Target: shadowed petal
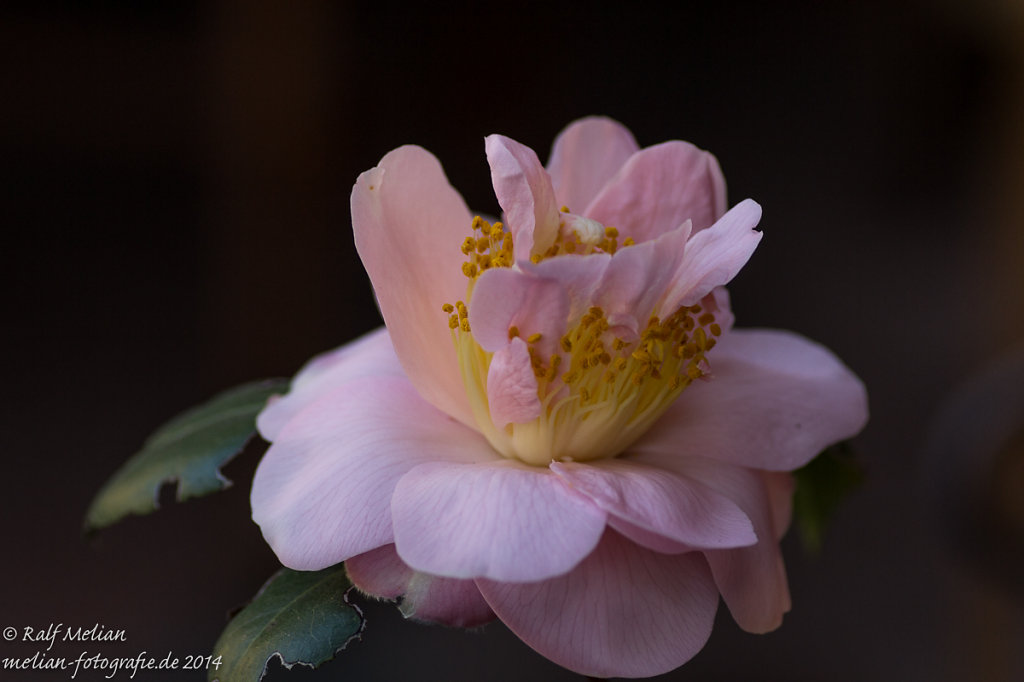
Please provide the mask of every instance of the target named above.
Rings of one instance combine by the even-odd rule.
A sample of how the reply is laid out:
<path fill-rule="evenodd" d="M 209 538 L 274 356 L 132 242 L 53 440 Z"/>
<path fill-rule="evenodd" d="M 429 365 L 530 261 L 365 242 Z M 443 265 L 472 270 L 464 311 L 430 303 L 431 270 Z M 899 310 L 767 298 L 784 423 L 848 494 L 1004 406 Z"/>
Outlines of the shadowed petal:
<path fill-rule="evenodd" d="M 471 230 L 471 217 L 460 195 L 450 186 L 437 159 L 423 148 L 405 145 L 387 154 L 376 167 L 360 175 L 352 191 L 351 204 L 355 244 L 373 287 L 395 350 L 409 378 L 425 400 L 468 425 L 474 424 L 452 344 L 446 315 L 441 312 L 441 306 L 465 297 L 466 279 L 461 270 L 463 258 L 459 247 Z"/>
<path fill-rule="evenodd" d="M 706 457 L 771 471 L 790 471 L 802 466 L 828 446 L 860 432 L 867 420 L 867 396 L 862 382 L 827 349 L 794 333 L 776 330 L 734 330 L 723 336 L 708 356 L 713 378 L 692 384 L 630 450 L 637 452 Z"/>
<path fill-rule="evenodd" d="M 584 210 L 622 166 L 639 148 L 631 132 L 617 121 L 603 117 L 588 117 L 572 123 L 557 136 L 554 142 L 547 169 L 550 174 L 555 195 L 560 203 L 576 211 Z"/>
<path fill-rule="evenodd" d="M 502 429 L 508 424 L 528 422 L 538 417 L 541 412 L 541 404 L 537 394 L 538 386 L 526 343 L 520 338 L 515 338 L 503 348 L 494 353 L 488 370 L 487 385 L 488 402 L 492 421 L 497 428 Z"/>
<path fill-rule="evenodd" d="M 638 465 L 625 460 L 615 459 L 583 464 L 553 462 L 549 467 L 576 491 L 590 499 L 602 510 L 633 525 L 669 538 L 690 548 L 723 548 L 753 545 L 757 540 L 750 521 L 736 503 L 693 479 L 658 467 Z M 632 538 L 640 544 L 645 544 L 641 538 Z"/>
<path fill-rule="evenodd" d="M 502 135 L 489 135 L 484 141 L 495 193 L 513 237 L 516 260 L 528 260 L 532 254 L 543 252 L 553 243 L 558 234 L 559 224 L 558 208 L 550 178 L 532 149 Z"/>
<path fill-rule="evenodd" d="M 403 477 L 397 486 L 391 504 L 397 550 L 404 562 L 422 572 L 457 578 L 483 577 L 504 581 L 536 581 L 568 572 L 596 546 L 605 524 L 605 514 L 589 502 L 573 494 L 549 471 L 507 460 L 476 464 L 432 463 L 418 466 Z"/>
<path fill-rule="evenodd" d="M 296 375 L 287 394 L 274 400 L 257 416 L 257 427 L 264 440 L 272 442 L 285 424 L 310 403 L 354 379 L 370 376 L 405 376 L 395 353 L 386 329 L 382 327 L 340 348 L 319 355 L 310 360 Z"/>
<path fill-rule="evenodd" d="M 569 296 L 565 288 L 558 280 L 541 278 L 532 274 L 509 268 L 493 268 L 482 273 L 476 283 L 469 308 L 469 320 L 474 338 L 485 350 L 495 352 L 509 343 L 509 328 L 515 325 L 524 339 L 535 333 L 541 334 L 541 339 L 534 347 L 545 357 L 556 351 L 558 342 L 565 329 L 569 307 Z"/>
<path fill-rule="evenodd" d="M 710 634 L 719 597 L 703 555 L 696 552 L 674 555 L 659 554 L 637 546 L 610 529 L 606 532 L 596 550 L 567 575 L 540 582 L 516 584 L 477 580 L 481 592 L 499 618 L 521 639 L 545 657 L 575 672 L 595 677 L 646 677 L 664 673 L 685 663 L 703 647 Z"/>
<path fill-rule="evenodd" d="M 661 234 L 676 228 L 688 219 L 692 221 L 695 234 L 711 225 L 725 212 L 725 182 L 715 157 L 687 142 L 671 141 L 643 149 L 633 155 L 582 214 L 603 224 L 618 228 L 623 237 L 631 237 L 638 243 L 654 239 Z"/>
<path fill-rule="evenodd" d="M 763 472 L 700 458 L 680 458 L 671 463 L 675 470 L 700 481 L 735 501 L 751 520 L 759 542 L 748 547 L 704 551 L 716 583 L 735 621 L 746 631 L 761 633 L 773 630 L 781 624 L 783 616 L 790 608 L 790 598 L 785 569 L 777 538 L 779 534 L 776 528 L 767 480 Z"/>
<path fill-rule="evenodd" d="M 400 560 L 392 543 L 351 558 L 346 563 L 346 570 L 350 579 L 357 588 L 370 595 L 387 599 L 402 597 L 400 609 L 407 618 L 440 623 L 456 627 L 475 627 L 493 620 L 495 616 L 481 595 L 474 581 L 443 578 L 415 572 Z"/>
<path fill-rule="evenodd" d="M 497 456 L 481 435 L 451 419 L 423 400 L 405 378 L 358 379 L 314 401 L 286 424 L 261 461 L 254 478 L 251 496 L 253 518 L 283 565 L 299 570 L 318 570 L 393 541 L 390 507 L 391 494 L 399 478 L 419 463 L 440 460 L 464 462 L 486 461 Z"/>

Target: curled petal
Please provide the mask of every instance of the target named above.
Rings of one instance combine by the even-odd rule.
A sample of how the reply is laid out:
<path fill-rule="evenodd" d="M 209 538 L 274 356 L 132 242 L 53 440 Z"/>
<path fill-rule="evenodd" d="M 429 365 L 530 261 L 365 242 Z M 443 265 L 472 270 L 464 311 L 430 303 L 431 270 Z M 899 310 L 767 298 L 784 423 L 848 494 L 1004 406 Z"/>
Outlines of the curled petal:
<path fill-rule="evenodd" d="M 516 582 L 541 580 L 568 572 L 596 546 L 605 524 L 605 514 L 588 501 L 570 493 L 556 476 L 548 471 L 506 460 L 470 465 L 446 463 L 421 464 L 404 476 L 397 486 L 391 503 L 397 551 L 405 563 L 422 572 L 456 578 L 483 578 Z"/>
<path fill-rule="evenodd" d="M 452 353 L 449 327 L 440 307 L 464 297 L 466 281 L 461 269 L 462 255 L 458 248 L 471 226 L 471 217 L 460 195 L 450 186 L 437 159 L 421 147 L 405 146 L 388 153 L 376 167 L 359 175 L 350 199 L 356 248 L 373 285 L 382 314 L 398 356 L 411 382 L 427 401 L 467 425 L 474 423 L 460 376 L 456 355 Z"/>
<path fill-rule="evenodd" d="M 673 311 L 681 305 L 693 305 L 714 290 L 732 280 L 749 259 L 762 237 L 762 233 L 754 230 L 761 218 L 761 207 L 748 198 L 733 208 L 709 229 L 697 233 L 686 243 L 686 251 L 672 284 L 665 296 L 664 309 Z"/>
<path fill-rule="evenodd" d="M 513 237 L 516 260 L 524 261 L 529 259 L 532 254 L 543 253 L 556 239 L 559 227 L 558 208 L 550 178 L 532 149 L 502 135 L 490 135 L 485 140 L 486 153 L 491 172 L 493 187 Z"/>
<path fill-rule="evenodd" d="M 480 434 L 457 423 L 423 400 L 406 378 L 357 379 L 311 403 L 285 425 L 263 458 L 255 474 L 251 495 L 253 518 L 283 565 L 298 570 L 318 570 L 393 541 L 390 500 L 397 481 L 419 463 L 439 460 L 464 462 L 487 461 L 497 456 Z"/>
<path fill-rule="evenodd" d="M 509 331 L 514 325 L 523 338 L 539 333 L 542 337 L 535 346 L 544 358 L 556 351 L 558 341 L 565 329 L 570 304 L 568 292 L 558 280 L 540 278 L 530 273 L 508 268 L 493 268 L 482 273 L 476 282 L 469 310 L 469 320 L 475 340 L 486 350 L 493 352 L 505 347 L 510 340 Z"/>
<path fill-rule="evenodd" d="M 538 385 L 526 343 L 520 338 L 515 338 L 505 347 L 494 353 L 488 370 L 487 385 L 487 395 L 492 421 L 497 428 L 503 429 L 506 425 L 531 421 L 541 414 L 541 404 L 537 393 Z"/>
<path fill-rule="evenodd" d="M 617 121 L 603 117 L 588 117 L 572 123 L 555 138 L 547 169 L 551 177 L 555 195 L 560 203 L 578 211 L 584 210 L 621 167 L 639 148 L 631 132 Z"/>
<path fill-rule="evenodd" d="M 672 141 L 646 148 L 635 153 L 582 214 L 616 228 L 625 237 L 631 237 L 638 243 L 654 239 L 661 234 L 676 228 L 688 219 L 692 221 L 695 234 L 711 225 L 726 211 L 725 183 L 717 161 L 713 155 L 686 142 Z"/>
<path fill-rule="evenodd" d="M 317 356 L 308 362 L 293 379 L 288 394 L 271 402 L 257 417 L 257 427 L 262 437 L 271 443 L 285 424 L 308 405 L 324 395 L 355 379 L 372 376 L 405 376 L 395 353 L 386 329 L 382 327 L 342 347 Z"/>
<path fill-rule="evenodd" d="M 757 540 L 750 521 L 734 501 L 691 478 L 658 467 L 640 465 L 624 460 L 605 460 L 584 464 L 554 462 L 549 467 L 567 482 L 572 489 L 587 497 L 612 517 L 626 521 L 630 525 L 668 538 L 688 548 L 727 548 L 753 545 Z M 645 544 L 641 538 L 632 538 L 640 544 Z M 631 533 L 619 530 L 628 537 Z"/>
<path fill-rule="evenodd" d="M 415 572 L 400 560 L 392 543 L 351 558 L 345 563 L 348 576 L 355 586 L 366 593 L 379 598 L 392 599 L 402 597 L 401 612 L 408 618 L 440 623 L 456 627 L 473 627 L 485 624 L 495 617 L 473 581 L 443 578 Z"/>
<path fill-rule="evenodd" d="M 477 580 L 483 595 L 499 618 L 528 645 L 550 660 L 581 674 L 596 677 L 647 677 L 664 673 L 685 663 L 703 647 L 710 635 L 719 597 L 703 555 L 696 552 L 673 555 L 660 554 L 635 545 L 609 529 L 594 552 L 567 575 L 539 582 L 516 584 Z"/>
<path fill-rule="evenodd" d="M 827 349 L 794 333 L 775 330 L 734 330 L 723 336 L 708 357 L 712 370 L 712 380 L 692 384 L 633 447 L 633 451 L 666 456 L 701 456 L 770 471 L 790 471 L 801 467 L 828 446 L 860 432 L 867 420 L 867 394 L 861 381 Z"/>

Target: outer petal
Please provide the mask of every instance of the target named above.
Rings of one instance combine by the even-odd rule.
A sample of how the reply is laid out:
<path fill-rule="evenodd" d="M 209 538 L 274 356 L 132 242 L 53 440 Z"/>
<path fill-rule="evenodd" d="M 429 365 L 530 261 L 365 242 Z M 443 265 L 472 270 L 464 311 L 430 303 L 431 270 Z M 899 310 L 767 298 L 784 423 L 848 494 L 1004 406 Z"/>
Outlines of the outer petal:
<path fill-rule="evenodd" d="M 496 456 L 481 435 L 450 419 L 422 399 L 406 379 L 391 377 L 355 380 L 315 401 L 287 423 L 263 458 L 255 474 L 251 496 L 253 518 L 283 565 L 299 570 L 318 570 L 393 541 L 390 507 L 391 495 L 399 478 L 417 464 L 438 460 L 463 462 L 486 461 Z"/>
<path fill-rule="evenodd" d="M 605 525 L 605 514 L 589 502 L 569 492 L 558 478 L 548 471 L 506 460 L 474 465 L 435 463 L 418 466 L 402 478 L 391 501 L 397 552 L 414 569 L 431 574 L 459 578 L 481 577 L 514 582 L 541 580 L 568 572 L 596 546 Z"/>
<path fill-rule="evenodd" d="M 582 214 L 617 228 L 624 237 L 631 237 L 638 243 L 656 238 L 660 234 L 676 228 L 688 219 L 692 220 L 694 232 L 710 227 L 725 211 L 725 183 L 715 156 L 686 142 L 671 141 L 643 149 L 632 156 Z"/>
<path fill-rule="evenodd" d="M 484 139 L 486 152 L 491 171 L 494 190 L 513 236 L 516 260 L 528 260 L 532 254 L 544 252 L 554 241 L 558 234 L 559 224 L 558 207 L 550 178 L 532 149 L 502 135 L 491 135 Z"/>
<path fill-rule="evenodd" d="M 542 336 L 537 348 L 545 358 L 557 350 L 557 344 L 565 328 L 570 305 L 569 294 L 558 280 L 539 278 L 531 274 L 508 268 L 493 268 L 482 273 L 476 283 L 470 303 L 469 320 L 475 340 L 486 350 L 494 352 L 508 345 L 510 326 L 516 326 L 523 338 L 539 332 Z"/>
<path fill-rule="evenodd" d="M 528 645 L 558 664 L 582 674 L 597 677 L 647 677 L 670 671 L 692 658 L 706 643 L 712 628 L 719 597 L 702 554 L 663 555 L 634 545 L 613 531 L 607 531 L 597 549 L 568 575 L 537 583 L 511 584 L 477 580 L 482 593 L 500 619 Z"/>
<path fill-rule="evenodd" d="M 492 421 L 497 428 L 502 429 L 508 424 L 532 421 L 541 414 L 541 405 L 538 395 L 538 385 L 526 343 L 521 338 L 515 338 L 505 347 L 494 353 L 488 370 L 487 387 L 488 402 Z"/>
<path fill-rule="evenodd" d="M 617 121 L 603 117 L 589 117 L 573 122 L 555 138 L 547 169 L 551 177 L 555 195 L 560 203 L 578 211 L 584 210 L 621 167 L 639 148 L 631 132 Z"/>
<path fill-rule="evenodd" d="M 586 464 L 552 462 L 550 468 L 576 491 L 584 495 L 612 517 L 625 520 L 631 525 L 673 540 L 690 548 L 728 548 L 752 545 L 758 541 L 750 521 L 736 503 L 693 479 L 658 467 L 646 466 L 623 460 L 605 460 Z M 640 538 L 632 538 L 640 544 L 645 544 Z M 625 535 L 630 536 L 626 530 L 619 530 Z"/>
<path fill-rule="evenodd" d="M 762 233 L 754 230 L 761 218 L 761 206 L 748 198 L 733 208 L 709 229 L 697 233 L 686 243 L 686 250 L 671 287 L 665 297 L 664 309 L 673 311 L 681 305 L 693 305 L 716 288 L 729 282 L 747 262 L 761 239 Z"/>
<path fill-rule="evenodd" d="M 752 521 L 759 540 L 756 545 L 734 549 L 709 550 L 705 552 L 716 583 L 736 622 L 747 631 L 761 633 L 777 628 L 790 607 L 790 598 L 784 565 L 779 547 L 769 490 L 764 472 L 734 466 L 701 458 L 681 458 L 671 463 L 675 470 L 701 481 L 736 501 Z"/>
<path fill-rule="evenodd" d="M 807 463 L 829 445 L 859 433 L 867 421 L 867 396 L 862 382 L 827 349 L 793 333 L 775 330 L 734 330 L 723 336 L 708 357 L 712 371 L 712 380 L 692 384 L 631 450 L 673 456 L 702 456 L 766 470 L 791 471 Z"/>
<path fill-rule="evenodd" d="M 352 558 L 345 562 L 350 580 L 361 590 L 376 597 L 391 599 L 403 596 L 400 609 L 407 618 L 437 622 L 456 627 L 474 627 L 492 621 L 495 617 L 473 581 L 437 577 L 415 572 L 400 560 L 392 543 Z"/>
<path fill-rule="evenodd" d="M 288 394 L 271 402 L 257 417 L 257 426 L 262 437 L 268 441 L 273 441 L 284 425 L 304 408 L 324 395 L 355 379 L 370 376 L 405 376 L 386 329 L 382 327 L 338 349 L 316 356 L 303 367 L 293 380 Z"/>
<path fill-rule="evenodd" d="M 369 275 L 396 352 L 411 382 L 427 401 L 466 424 L 475 424 L 464 391 L 445 315 L 441 311 L 441 306 L 465 297 L 466 281 L 461 269 L 463 259 L 459 247 L 470 229 L 471 217 L 460 195 L 450 186 L 437 159 L 420 147 L 404 146 L 387 154 L 378 166 L 360 175 L 352 191 L 351 206 L 356 248 Z"/>

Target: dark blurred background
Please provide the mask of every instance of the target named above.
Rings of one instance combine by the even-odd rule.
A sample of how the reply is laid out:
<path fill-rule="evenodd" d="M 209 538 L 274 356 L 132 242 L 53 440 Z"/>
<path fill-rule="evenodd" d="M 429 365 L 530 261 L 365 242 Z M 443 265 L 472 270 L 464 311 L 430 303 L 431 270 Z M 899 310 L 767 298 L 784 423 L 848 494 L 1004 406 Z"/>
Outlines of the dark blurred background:
<path fill-rule="evenodd" d="M 792 328 L 833 348 L 867 382 L 873 419 L 854 445 L 868 474 L 864 485 L 839 510 L 819 555 L 808 555 L 793 532 L 784 543 L 794 605 L 780 631 L 760 637 L 741 632 L 723 607 L 708 647 L 666 680 L 1024 680 L 1024 190 L 1024 6 L 1014 0 L 754 3 L 681 3 L 655 11 L 654 4 L 484 3 L 264 2 L 221 1 L 159 3 L 49 2 L 7 4 L 0 12 L 0 216 L 3 229 L 3 365 L 0 626 L 102 625 L 127 630 L 128 643 L 100 648 L 108 655 L 207 653 L 233 608 L 248 600 L 278 565 L 248 517 L 247 489 L 261 449 L 252 447 L 226 470 L 237 484 L 226 493 L 179 505 L 167 494 L 157 515 L 126 520 L 87 542 L 79 530 L 91 496 L 158 423 L 215 392 L 251 378 L 291 375 L 306 358 L 378 325 L 371 292 L 352 244 L 347 196 L 356 176 L 400 143 L 416 142 L 436 153 L 472 208 L 496 213 L 481 138 L 499 131 L 534 147 L 544 159 L 555 134 L 572 119 L 597 112 L 629 125 L 642 146 L 682 137 L 716 153 L 726 173 L 732 203 L 751 196 L 764 206 L 762 246 L 730 288 L 739 325 Z M 475 633 L 403 623 L 394 608 L 370 605 L 366 636 L 316 675 L 273 668 L 270 679 L 579 680 L 533 653 L 497 623 Z M 29 656 L 36 646 L 2 643 L 0 656 Z M 0 671 L 3 680 L 42 679 L 42 673 Z M 176 673 L 163 679 L 202 679 L 201 674 Z"/>

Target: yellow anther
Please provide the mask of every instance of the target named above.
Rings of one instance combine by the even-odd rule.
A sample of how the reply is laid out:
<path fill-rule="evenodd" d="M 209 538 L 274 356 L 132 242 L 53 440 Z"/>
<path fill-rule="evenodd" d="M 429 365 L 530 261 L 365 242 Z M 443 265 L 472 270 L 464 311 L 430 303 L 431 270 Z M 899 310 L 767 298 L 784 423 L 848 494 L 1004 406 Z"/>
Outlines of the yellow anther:
<path fill-rule="evenodd" d="M 468 333 L 471 332 L 470 325 L 468 319 L 462 319 L 459 326 L 460 326 L 461 331 Z"/>
<path fill-rule="evenodd" d="M 449 325 L 450 329 L 455 329 L 459 327 L 459 319 L 457 315 L 451 315 L 449 318 Z"/>
<path fill-rule="evenodd" d="M 720 325 L 716 323 L 710 325 L 709 329 L 711 333 L 715 336 L 720 336 L 722 332 Z"/>
<path fill-rule="evenodd" d="M 571 211 L 570 210 L 567 206 L 563 205 L 560 209 L 561 212 L 565 213 L 569 213 Z"/>
<path fill-rule="evenodd" d="M 703 326 L 707 326 L 715 321 L 714 315 L 710 313 L 704 312 L 698 319 L 699 324 Z"/>
<path fill-rule="evenodd" d="M 576 380 L 579 376 L 579 371 L 573 370 L 564 374 L 563 374 L 561 378 L 564 383 L 570 384 Z"/>
<path fill-rule="evenodd" d="M 463 243 L 461 248 L 461 252 L 465 255 L 469 255 L 475 248 L 476 244 L 475 240 L 471 237 L 466 237 Z"/>
<path fill-rule="evenodd" d="M 608 226 L 605 229 L 605 235 L 609 238 L 613 239 L 619 237 L 619 232 L 616 227 Z"/>
<path fill-rule="evenodd" d="M 446 313 L 451 313 L 455 310 L 453 305 L 449 303 L 446 303 L 442 305 L 442 310 Z"/>
<path fill-rule="evenodd" d="M 465 262 L 462 266 L 462 270 L 463 274 L 469 278 L 474 278 L 478 275 L 478 270 L 476 264 L 469 262 Z"/>
<path fill-rule="evenodd" d="M 542 339 L 542 333 L 535 333 L 526 338 L 528 343 L 535 343 Z"/>
<path fill-rule="evenodd" d="M 537 264 L 541 262 L 542 258 L 543 257 L 539 254 L 533 254 L 530 259 L 532 263 Z"/>
<path fill-rule="evenodd" d="M 626 347 L 627 343 L 621 339 L 616 337 L 613 342 L 613 349 L 617 351 L 621 350 Z"/>
<path fill-rule="evenodd" d="M 508 330 L 508 336 L 509 340 L 518 337 L 520 333 L 517 326 L 513 325 Z"/>
<path fill-rule="evenodd" d="M 579 393 L 581 402 L 587 402 L 590 398 L 590 393 L 587 388 L 581 388 Z"/>
<path fill-rule="evenodd" d="M 696 363 L 691 363 L 686 370 L 687 376 L 691 379 L 696 379 L 701 377 L 703 373 L 699 368 Z"/>
<path fill-rule="evenodd" d="M 563 336 L 560 341 L 560 344 L 563 350 L 567 353 L 571 352 L 573 345 L 571 339 L 567 336 Z"/>
<path fill-rule="evenodd" d="M 631 246 L 635 244 L 635 242 L 632 237 L 628 237 L 623 240 L 622 245 L 624 247 Z"/>

